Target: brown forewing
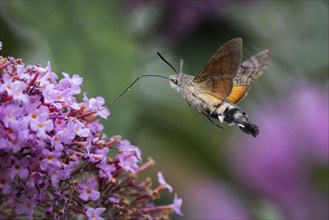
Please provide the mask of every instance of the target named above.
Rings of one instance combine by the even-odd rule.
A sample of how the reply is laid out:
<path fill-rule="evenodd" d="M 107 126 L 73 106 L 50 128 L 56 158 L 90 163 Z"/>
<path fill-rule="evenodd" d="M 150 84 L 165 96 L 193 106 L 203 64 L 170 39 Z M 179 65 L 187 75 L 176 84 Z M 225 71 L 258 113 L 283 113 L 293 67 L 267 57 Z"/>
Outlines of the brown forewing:
<path fill-rule="evenodd" d="M 212 106 L 217 106 L 221 104 L 224 100 L 231 92 L 233 84 L 233 79 L 236 75 L 238 71 L 239 67 L 241 63 L 242 49 L 242 41 L 240 38 L 236 38 L 229 41 L 222 46 L 211 58 L 206 65 L 199 74 L 195 76 L 194 80 L 192 81 L 192 85 L 195 89 L 205 101 L 209 101 Z"/>

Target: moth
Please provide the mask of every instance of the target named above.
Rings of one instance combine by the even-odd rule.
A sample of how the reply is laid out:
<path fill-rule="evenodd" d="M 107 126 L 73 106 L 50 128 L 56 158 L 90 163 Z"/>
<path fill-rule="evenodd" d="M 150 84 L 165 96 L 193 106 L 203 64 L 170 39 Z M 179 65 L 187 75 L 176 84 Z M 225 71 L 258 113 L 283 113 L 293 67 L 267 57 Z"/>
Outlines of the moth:
<path fill-rule="evenodd" d="M 170 86 L 180 94 L 187 102 L 191 106 L 213 123 L 212 118 L 218 119 L 221 123 L 225 122 L 230 125 L 236 125 L 245 133 L 255 137 L 259 134 L 259 129 L 256 125 L 249 121 L 247 114 L 240 108 L 237 105 L 247 94 L 250 88 L 250 84 L 264 73 L 269 64 L 271 52 L 267 49 L 253 56 L 249 59 L 241 63 L 242 53 L 242 38 L 235 38 L 225 43 L 210 59 L 200 72 L 195 76 L 182 73 L 182 61 L 180 72 L 169 76 Z"/>

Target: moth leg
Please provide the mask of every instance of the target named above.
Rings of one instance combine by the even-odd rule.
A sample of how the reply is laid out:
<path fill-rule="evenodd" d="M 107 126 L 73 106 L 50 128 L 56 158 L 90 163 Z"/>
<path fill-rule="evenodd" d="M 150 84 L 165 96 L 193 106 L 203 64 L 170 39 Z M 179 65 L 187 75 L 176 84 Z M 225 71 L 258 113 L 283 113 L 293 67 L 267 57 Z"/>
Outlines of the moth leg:
<path fill-rule="evenodd" d="M 224 121 L 224 117 L 225 119 L 224 115 L 218 115 L 218 118 L 221 123 L 225 122 Z"/>
<path fill-rule="evenodd" d="M 227 107 L 223 105 L 221 105 L 214 107 L 210 112 L 211 116 L 212 115 L 216 112 L 218 118 L 221 123 L 225 122 L 224 121 L 225 116 L 222 114 L 221 113 L 222 111 L 223 113 L 225 109 L 223 109 Z"/>
<path fill-rule="evenodd" d="M 213 121 L 211 119 L 209 116 L 206 116 L 207 121 L 211 123 L 217 127 L 220 127 L 218 128 L 225 129 L 223 127 L 217 124 Z"/>
<path fill-rule="evenodd" d="M 215 105 L 211 111 L 210 110 L 210 115 L 212 115 L 215 111 L 216 113 L 217 108 L 218 110 L 219 105 L 216 106 Z"/>

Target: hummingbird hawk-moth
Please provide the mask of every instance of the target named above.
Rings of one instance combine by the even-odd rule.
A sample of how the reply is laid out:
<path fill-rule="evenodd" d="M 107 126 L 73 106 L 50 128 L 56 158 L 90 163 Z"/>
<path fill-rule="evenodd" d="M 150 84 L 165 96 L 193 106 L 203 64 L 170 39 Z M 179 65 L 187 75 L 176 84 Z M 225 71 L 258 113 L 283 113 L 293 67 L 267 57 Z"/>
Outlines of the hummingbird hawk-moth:
<path fill-rule="evenodd" d="M 253 56 L 249 59 L 241 63 L 242 53 L 242 38 L 236 38 L 225 43 L 210 59 L 201 71 L 195 76 L 182 73 L 182 61 L 180 72 L 169 76 L 170 86 L 180 94 L 187 102 L 190 106 L 194 108 L 212 122 L 211 118 L 219 119 L 220 122 L 225 122 L 230 125 L 236 124 L 242 131 L 255 137 L 258 135 L 259 131 L 258 127 L 249 121 L 247 114 L 236 105 L 240 101 L 246 96 L 252 82 L 264 73 L 269 63 L 270 57 L 270 50 L 265 50 Z"/>

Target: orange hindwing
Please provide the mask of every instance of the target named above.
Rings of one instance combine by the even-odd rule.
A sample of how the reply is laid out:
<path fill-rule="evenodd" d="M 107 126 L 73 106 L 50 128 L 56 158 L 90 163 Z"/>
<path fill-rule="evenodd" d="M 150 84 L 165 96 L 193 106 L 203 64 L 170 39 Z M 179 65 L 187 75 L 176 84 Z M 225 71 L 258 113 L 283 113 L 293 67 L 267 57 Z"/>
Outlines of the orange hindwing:
<path fill-rule="evenodd" d="M 242 86 L 234 86 L 230 94 L 227 98 L 227 100 L 235 104 L 239 102 L 240 100 L 246 96 L 249 89 L 249 86 L 245 85 L 240 85 Z"/>

